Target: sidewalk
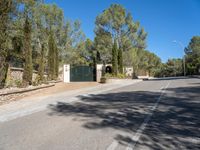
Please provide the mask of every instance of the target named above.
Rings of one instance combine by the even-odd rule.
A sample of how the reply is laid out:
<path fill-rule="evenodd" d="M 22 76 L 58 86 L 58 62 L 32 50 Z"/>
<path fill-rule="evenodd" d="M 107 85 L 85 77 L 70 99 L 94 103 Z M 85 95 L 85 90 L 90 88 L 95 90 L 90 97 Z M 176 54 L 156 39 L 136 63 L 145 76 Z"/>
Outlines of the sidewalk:
<path fill-rule="evenodd" d="M 0 106 L 0 122 L 8 121 L 13 119 L 31 114 L 37 112 L 47 109 L 47 107 L 51 104 L 55 104 L 59 101 L 60 102 L 66 102 L 70 103 L 79 100 L 78 96 L 81 96 L 91 94 L 97 94 L 105 92 L 111 90 L 119 88 L 140 82 L 142 80 L 124 80 L 119 82 L 106 84 L 100 84 L 96 86 L 84 88 L 76 90 L 66 91 L 56 94 L 52 95 L 48 95 L 36 97 L 29 97 L 7 104 Z"/>

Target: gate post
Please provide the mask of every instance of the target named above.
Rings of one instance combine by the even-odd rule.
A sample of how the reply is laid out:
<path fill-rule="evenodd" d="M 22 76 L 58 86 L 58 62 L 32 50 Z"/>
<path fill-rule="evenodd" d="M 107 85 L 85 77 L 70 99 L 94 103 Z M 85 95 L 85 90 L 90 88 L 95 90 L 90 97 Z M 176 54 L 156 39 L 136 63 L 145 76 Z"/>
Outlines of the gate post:
<path fill-rule="evenodd" d="M 64 76 L 64 81 L 65 83 L 69 83 L 70 81 L 70 66 L 71 65 L 67 64 L 63 66 L 63 70 L 64 74 L 63 72 Z"/>
<path fill-rule="evenodd" d="M 97 64 L 96 67 L 96 81 L 99 82 L 100 82 L 100 78 L 102 77 L 102 70 L 103 64 Z"/>

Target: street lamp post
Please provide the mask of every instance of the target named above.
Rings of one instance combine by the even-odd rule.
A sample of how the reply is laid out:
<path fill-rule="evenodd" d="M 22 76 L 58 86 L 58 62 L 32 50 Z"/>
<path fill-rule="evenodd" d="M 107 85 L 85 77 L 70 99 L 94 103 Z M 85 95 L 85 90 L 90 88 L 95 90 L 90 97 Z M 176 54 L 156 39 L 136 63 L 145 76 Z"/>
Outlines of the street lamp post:
<path fill-rule="evenodd" d="M 185 58 L 185 54 L 184 52 L 183 58 L 183 64 L 184 76 L 186 76 L 186 65 Z M 178 41 L 174 40 L 173 42 L 178 44 L 183 50 L 184 51 L 184 47 L 182 43 Z"/>

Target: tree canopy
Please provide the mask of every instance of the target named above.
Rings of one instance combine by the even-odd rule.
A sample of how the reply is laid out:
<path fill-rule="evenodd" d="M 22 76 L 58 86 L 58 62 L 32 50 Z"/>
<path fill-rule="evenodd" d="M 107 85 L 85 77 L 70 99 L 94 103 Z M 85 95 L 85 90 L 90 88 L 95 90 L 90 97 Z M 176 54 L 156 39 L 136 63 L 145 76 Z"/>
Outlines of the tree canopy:
<path fill-rule="evenodd" d="M 141 28 L 139 22 L 134 22 L 131 13 L 130 13 L 122 6 L 118 4 L 113 4 L 96 17 L 95 26 L 96 24 L 95 30 L 95 34 L 96 34 L 94 43 L 95 43 L 96 48 L 100 54 L 101 60 L 104 62 L 108 63 L 112 62 L 112 64 L 115 66 L 114 64 L 118 64 L 117 71 L 113 69 L 115 73 L 113 74 L 119 73 L 117 72 L 123 73 L 123 66 L 130 62 L 131 61 L 125 61 L 129 59 L 133 60 L 135 56 L 132 52 L 132 49 L 144 50 L 146 46 L 146 38 L 147 34 L 142 27 Z M 115 59 L 116 55 L 113 51 L 113 49 L 117 49 L 117 58 L 119 59 Z M 115 60 L 118 62 L 113 62 Z M 129 56 L 132 55 L 131 57 Z"/>
<path fill-rule="evenodd" d="M 96 65 L 97 63 L 108 64 L 112 64 L 113 68 L 113 75 L 124 74 L 124 66 L 132 67 L 134 71 L 134 76 L 137 76 L 140 70 L 145 70 L 151 75 L 161 75 L 160 70 L 171 72 L 176 69 L 176 73 L 168 73 L 168 75 L 175 74 L 181 74 L 181 59 L 173 59 L 164 64 L 163 64 L 158 56 L 146 49 L 147 45 L 147 33 L 144 28 L 140 25 L 139 21 L 135 21 L 131 13 L 121 5 L 117 4 L 111 4 L 108 8 L 103 11 L 96 17 L 94 30 L 95 34 L 94 40 L 88 39 L 81 28 L 81 24 L 80 20 L 73 20 L 65 19 L 63 10 L 54 4 L 47 4 L 41 0 L 9 0 L 5 1 L 0 1 L 0 20 L 1 18 L 0 27 L 0 76 L 1 88 L 5 86 L 6 77 L 9 66 L 20 67 L 24 68 L 24 76 L 23 74 L 24 83 L 28 84 L 32 84 L 32 74 L 33 70 L 38 71 L 38 79 L 39 83 L 43 82 L 45 72 L 48 76 L 48 80 L 56 80 L 59 73 L 59 67 L 66 63 L 74 65 Z M 197 73 L 200 65 L 199 55 L 200 55 L 199 45 L 200 37 L 194 36 L 186 49 L 185 48 L 188 73 Z"/>
<path fill-rule="evenodd" d="M 194 36 L 189 43 L 189 45 L 185 48 L 186 58 L 186 64 L 187 74 L 191 74 L 189 75 L 195 74 L 199 74 L 200 72 L 200 36 Z"/>

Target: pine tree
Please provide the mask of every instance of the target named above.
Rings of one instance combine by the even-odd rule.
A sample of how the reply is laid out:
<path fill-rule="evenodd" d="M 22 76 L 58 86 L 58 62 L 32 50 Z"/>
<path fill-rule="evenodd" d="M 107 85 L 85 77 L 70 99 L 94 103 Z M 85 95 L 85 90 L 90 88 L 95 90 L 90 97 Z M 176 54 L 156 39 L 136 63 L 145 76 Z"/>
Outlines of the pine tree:
<path fill-rule="evenodd" d="M 55 64 L 58 64 L 57 59 L 58 55 L 56 51 L 57 51 L 56 45 L 54 37 L 52 30 L 50 33 L 48 45 L 49 45 L 48 58 L 48 76 L 50 80 L 55 80 L 56 78 L 56 71 L 57 67 L 56 67 L 57 65 Z"/>
<path fill-rule="evenodd" d="M 53 69 L 54 63 L 54 49 L 53 36 L 51 32 L 50 34 L 48 44 L 49 49 L 48 52 L 48 76 L 49 80 L 53 80 L 54 68 Z"/>
<path fill-rule="evenodd" d="M 39 66 L 38 72 L 39 74 L 40 81 L 43 81 L 44 75 L 44 69 L 45 63 L 44 65 L 45 61 L 44 63 L 45 55 L 45 49 L 44 44 L 42 44 L 41 51 L 40 61 Z"/>
<path fill-rule="evenodd" d="M 112 69 L 113 75 L 117 75 L 118 71 L 118 57 L 117 48 L 117 44 L 115 40 L 114 43 L 112 50 Z"/>
<path fill-rule="evenodd" d="M 31 24 L 30 24 L 28 16 L 26 16 L 26 18 L 24 28 L 24 45 L 25 59 L 25 63 L 23 75 L 23 85 L 26 86 L 32 84 L 32 74 L 33 70 L 32 59 L 32 55 L 31 40 Z"/>
<path fill-rule="evenodd" d="M 123 56 L 121 48 L 118 50 L 118 69 L 119 73 L 123 74 Z"/>
<path fill-rule="evenodd" d="M 0 88 L 3 88 L 5 85 L 7 73 L 9 64 L 8 64 L 7 60 L 8 52 L 8 48 L 7 44 L 8 38 L 7 30 L 8 24 L 10 20 L 9 16 L 12 10 L 12 6 L 13 6 L 12 0 L 2 0 L 4 1 L 0 1 L 0 33 Z"/>
<path fill-rule="evenodd" d="M 55 44 L 55 78 L 57 78 L 59 74 L 59 55 L 57 46 Z"/>

